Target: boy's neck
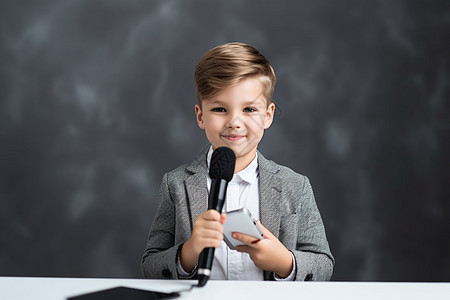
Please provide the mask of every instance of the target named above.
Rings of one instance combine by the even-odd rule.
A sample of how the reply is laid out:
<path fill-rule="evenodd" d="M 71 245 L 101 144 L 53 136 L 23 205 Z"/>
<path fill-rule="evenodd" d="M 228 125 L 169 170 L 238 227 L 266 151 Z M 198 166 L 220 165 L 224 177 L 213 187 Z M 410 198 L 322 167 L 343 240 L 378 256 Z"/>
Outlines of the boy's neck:
<path fill-rule="evenodd" d="M 243 170 L 253 161 L 256 156 L 256 148 L 255 151 L 253 151 L 249 153 L 244 156 L 237 157 L 235 167 L 234 174 L 236 174 Z"/>

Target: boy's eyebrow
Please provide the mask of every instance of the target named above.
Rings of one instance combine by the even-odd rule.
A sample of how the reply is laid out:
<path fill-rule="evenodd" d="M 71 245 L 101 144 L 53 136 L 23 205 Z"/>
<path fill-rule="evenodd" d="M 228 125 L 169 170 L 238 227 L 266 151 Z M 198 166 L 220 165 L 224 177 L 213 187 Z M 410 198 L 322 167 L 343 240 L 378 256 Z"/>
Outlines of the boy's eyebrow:
<path fill-rule="evenodd" d="M 251 105 L 255 105 L 256 102 L 260 100 L 265 101 L 264 97 L 262 95 L 258 95 L 258 96 L 252 99 L 248 100 L 244 100 L 241 102 L 244 106 Z M 208 99 L 207 102 L 214 105 L 222 105 L 227 104 L 227 101 L 219 99 Z"/>
<path fill-rule="evenodd" d="M 244 105 L 250 105 L 248 106 L 259 104 L 261 104 L 257 102 L 260 100 L 263 100 L 264 103 L 264 98 L 258 97 L 257 98 L 243 102 Z"/>
<path fill-rule="evenodd" d="M 207 103 L 214 104 L 221 104 L 225 102 L 226 101 L 223 101 L 219 99 L 210 99 L 206 101 Z"/>

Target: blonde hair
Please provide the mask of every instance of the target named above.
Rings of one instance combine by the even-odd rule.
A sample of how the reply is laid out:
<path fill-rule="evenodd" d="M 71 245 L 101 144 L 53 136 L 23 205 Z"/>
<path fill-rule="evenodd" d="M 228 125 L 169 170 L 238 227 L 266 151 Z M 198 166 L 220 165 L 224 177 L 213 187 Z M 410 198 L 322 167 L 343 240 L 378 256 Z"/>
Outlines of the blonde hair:
<path fill-rule="evenodd" d="M 269 62 L 258 50 L 251 46 L 243 43 L 236 42 L 220 45 L 206 52 L 201 58 L 195 69 L 194 75 L 197 93 L 197 100 L 200 107 L 203 100 L 213 97 L 218 94 L 221 90 L 235 85 L 245 79 L 252 77 L 258 78 L 261 82 L 263 87 L 263 94 L 268 106 L 272 102 L 272 98 L 276 81 L 276 77 L 273 69 Z"/>

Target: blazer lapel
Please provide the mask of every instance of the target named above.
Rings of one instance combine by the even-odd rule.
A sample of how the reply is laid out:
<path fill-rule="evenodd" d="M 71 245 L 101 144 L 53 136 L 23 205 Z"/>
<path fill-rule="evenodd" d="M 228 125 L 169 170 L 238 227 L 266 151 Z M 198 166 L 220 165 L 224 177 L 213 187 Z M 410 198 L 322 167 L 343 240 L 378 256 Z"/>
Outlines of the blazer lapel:
<path fill-rule="evenodd" d="M 281 191 L 280 183 L 277 177 L 277 173 L 279 172 L 279 168 L 270 161 L 266 160 L 258 151 L 259 182 L 260 204 L 259 202 L 260 210 L 260 215 L 261 223 L 274 235 L 278 238 L 279 234 L 281 215 L 280 211 Z M 274 280 L 272 272 L 264 271 L 264 280 Z"/>
<path fill-rule="evenodd" d="M 208 206 L 208 201 L 207 176 L 206 153 L 202 153 L 197 159 L 186 167 L 188 172 L 193 173 L 185 181 L 185 186 L 187 194 L 187 200 L 188 210 L 190 215 L 191 231 L 194 225 L 193 224 L 198 216 L 199 215 L 207 210 Z"/>
<path fill-rule="evenodd" d="M 260 215 L 261 223 L 273 234 L 278 238 L 279 234 L 281 215 L 280 211 L 281 191 L 280 183 L 277 177 L 277 173 L 279 172 L 279 168 L 274 164 L 267 160 L 258 152 L 259 182 L 260 204 Z"/>

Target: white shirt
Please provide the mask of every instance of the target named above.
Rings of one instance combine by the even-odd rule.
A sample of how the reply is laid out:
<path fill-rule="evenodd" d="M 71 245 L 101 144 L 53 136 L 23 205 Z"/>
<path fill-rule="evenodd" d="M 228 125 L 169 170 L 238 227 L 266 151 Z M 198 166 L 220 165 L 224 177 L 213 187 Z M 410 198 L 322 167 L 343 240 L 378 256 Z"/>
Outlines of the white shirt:
<path fill-rule="evenodd" d="M 234 175 L 228 185 L 225 203 L 222 211 L 226 212 L 244 207 L 248 209 L 255 220 L 260 219 L 259 204 L 259 172 L 256 153 L 255 157 L 252 161 L 245 169 Z M 264 280 L 263 270 L 257 268 L 247 253 L 243 253 L 229 249 L 223 240 L 220 247 L 215 249 L 213 265 L 210 278 L 217 280 Z M 281 278 L 274 274 L 275 280 L 294 280 L 296 272 L 296 267 L 295 258 L 291 252 L 293 259 L 293 269 L 290 275 L 286 278 Z M 179 262 L 178 264 L 178 273 L 183 277 L 193 275 L 184 271 Z M 211 146 L 207 156 L 207 165 L 209 170 L 213 150 Z M 207 186 L 209 191 L 211 184 L 211 178 L 207 175 Z M 195 273 L 196 267 L 193 271 Z"/>
<path fill-rule="evenodd" d="M 259 188 L 257 154 L 252 161 L 245 169 L 234 175 L 228 185 L 226 197 L 223 212 L 226 212 L 244 207 L 248 209 L 254 219 L 259 219 Z M 242 253 L 235 250 L 231 250 L 223 240 L 220 247 L 215 250 L 213 266 L 211 272 L 211 279 L 224 280 L 264 280 L 263 271 L 255 266 L 247 253 Z M 211 146 L 207 158 L 208 170 L 213 151 Z M 211 179 L 208 175 L 207 182 L 208 190 L 211 185 Z"/>

